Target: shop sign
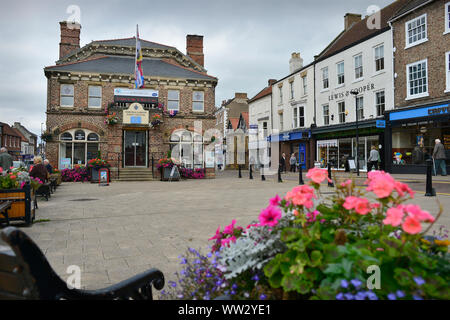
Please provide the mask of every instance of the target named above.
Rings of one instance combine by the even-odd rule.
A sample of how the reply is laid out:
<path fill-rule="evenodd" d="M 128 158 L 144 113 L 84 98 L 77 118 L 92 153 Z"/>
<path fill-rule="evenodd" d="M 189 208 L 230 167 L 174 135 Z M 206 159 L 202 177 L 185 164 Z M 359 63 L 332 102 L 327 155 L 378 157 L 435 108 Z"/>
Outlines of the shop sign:
<path fill-rule="evenodd" d="M 65 169 L 69 169 L 71 165 L 71 159 L 69 158 L 61 158 L 60 160 L 60 164 L 59 169 L 61 170 Z"/>
<path fill-rule="evenodd" d="M 130 105 L 128 109 L 123 110 L 123 123 L 126 124 L 135 124 L 148 125 L 149 121 L 149 111 L 144 109 L 142 105 L 138 103 L 134 103 Z"/>
<path fill-rule="evenodd" d="M 336 139 L 332 139 L 334 140 L 327 140 L 317 141 L 317 147 L 337 147 L 338 145 L 338 140 Z"/>
<path fill-rule="evenodd" d="M 118 88 L 114 88 L 114 102 L 133 103 L 133 102 L 148 103 L 158 103 L 159 94 L 157 90 L 145 89 L 138 89 Z"/>
<path fill-rule="evenodd" d="M 444 115 L 450 115 L 450 104 L 446 104 L 428 107 L 409 110 L 393 112 L 389 114 L 389 120 L 392 121 L 408 119 L 415 118 L 435 116 Z"/>
<path fill-rule="evenodd" d="M 283 140 L 285 141 L 289 141 L 290 138 L 289 133 L 285 133 L 284 135 L 283 133 Z"/>
<path fill-rule="evenodd" d="M 379 128 L 385 128 L 386 126 L 385 120 L 376 120 L 376 127 Z"/>
<path fill-rule="evenodd" d="M 367 85 L 351 89 L 351 90 L 344 91 L 336 93 L 331 93 L 333 94 L 329 95 L 329 101 L 343 99 L 351 95 L 351 91 L 356 90 L 361 94 L 367 91 L 370 91 L 375 90 L 375 84 L 371 83 L 368 83 Z"/>

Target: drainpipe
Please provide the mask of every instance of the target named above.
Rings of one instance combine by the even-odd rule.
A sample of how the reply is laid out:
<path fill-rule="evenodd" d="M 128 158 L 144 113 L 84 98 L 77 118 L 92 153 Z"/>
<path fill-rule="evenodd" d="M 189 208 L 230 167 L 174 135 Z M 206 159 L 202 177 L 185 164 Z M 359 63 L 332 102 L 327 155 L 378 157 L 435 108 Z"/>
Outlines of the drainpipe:
<path fill-rule="evenodd" d="M 391 158 L 392 148 L 392 133 L 389 119 L 386 119 L 386 115 L 385 118 L 386 128 L 384 136 L 384 170 L 387 172 L 392 172 L 392 162 Z M 394 28 L 391 21 L 387 21 L 391 31 L 392 51 L 392 97 L 393 105 L 392 111 L 395 107 L 395 53 L 396 50 L 394 40 Z M 388 115 L 389 118 L 389 112 Z M 395 51 L 394 50 L 395 47 Z"/>

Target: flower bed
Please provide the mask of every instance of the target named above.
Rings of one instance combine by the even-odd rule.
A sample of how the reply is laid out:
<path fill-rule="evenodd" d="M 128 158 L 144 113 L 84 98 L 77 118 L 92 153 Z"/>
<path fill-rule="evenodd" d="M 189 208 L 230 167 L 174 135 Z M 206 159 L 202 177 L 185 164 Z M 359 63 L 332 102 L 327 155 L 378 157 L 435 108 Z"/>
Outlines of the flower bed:
<path fill-rule="evenodd" d="M 180 168 L 180 174 L 182 178 L 187 179 L 204 179 L 205 177 L 205 169 L 201 168 L 193 169 L 184 168 Z"/>
<path fill-rule="evenodd" d="M 171 168 L 176 165 L 174 161 L 170 158 L 163 158 L 158 160 L 157 167 L 158 169 L 163 168 Z"/>
<path fill-rule="evenodd" d="M 161 299 L 212 299 L 226 294 L 233 299 L 335 299 L 341 300 L 414 299 L 449 299 L 450 263 L 448 234 L 441 229 L 434 237 L 425 235 L 442 213 L 442 208 L 436 218 L 416 205 L 404 203 L 414 197 L 414 192 L 405 184 L 395 180 L 387 173 L 379 171 L 369 172 L 365 189 L 357 188 L 351 179 L 336 185 L 335 192 L 329 197 L 324 197 L 321 191 L 321 183 L 327 179 L 326 170 L 315 168 L 308 172 L 309 184 L 295 187 L 282 198 L 277 196 L 270 200 L 268 207 L 262 210 L 257 221 L 244 228 L 236 225 L 235 220 L 223 229 L 219 228 L 209 240 L 214 241 L 211 252 L 206 255 L 190 248 L 186 255 L 180 257 L 183 268 L 178 275 L 178 282 L 169 282 L 169 288 L 162 292 Z"/>
<path fill-rule="evenodd" d="M 86 182 L 90 180 L 89 172 L 87 168 L 83 166 L 79 166 L 77 165 L 72 169 L 64 169 L 61 171 L 62 181 L 67 182 Z"/>

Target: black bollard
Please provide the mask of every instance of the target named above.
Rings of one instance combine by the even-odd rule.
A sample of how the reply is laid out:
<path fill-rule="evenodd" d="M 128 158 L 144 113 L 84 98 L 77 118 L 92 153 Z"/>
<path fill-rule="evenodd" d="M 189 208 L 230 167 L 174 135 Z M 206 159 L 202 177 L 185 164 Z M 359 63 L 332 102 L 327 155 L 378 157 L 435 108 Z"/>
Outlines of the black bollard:
<path fill-rule="evenodd" d="M 266 180 L 264 174 L 264 170 L 263 172 L 264 167 L 262 165 L 261 170 L 261 180 L 264 181 Z"/>
<path fill-rule="evenodd" d="M 249 168 L 249 179 L 253 179 L 252 169 L 252 165 L 250 163 Z"/>
<path fill-rule="evenodd" d="M 332 164 L 328 163 L 328 177 L 331 181 L 332 179 L 331 176 L 331 165 Z M 330 182 L 328 182 L 328 187 L 334 187 L 334 183 L 332 181 Z"/>
<path fill-rule="evenodd" d="M 299 172 L 299 185 L 304 185 L 304 183 L 302 175 L 302 165 L 300 164 L 298 168 Z"/>
<path fill-rule="evenodd" d="M 432 172 L 433 160 L 431 159 L 427 159 L 426 161 L 427 165 L 427 169 L 426 186 L 426 191 L 425 196 L 431 197 L 436 195 L 435 189 L 432 186 Z"/>
<path fill-rule="evenodd" d="M 239 175 L 239 176 L 237 177 L 242 178 L 241 169 L 241 165 L 238 165 Z"/>
<path fill-rule="evenodd" d="M 278 181 L 279 183 L 283 182 L 281 178 L 281 170 L 282 170 L 281 166 L 279 166 L 278 173 Z"/>

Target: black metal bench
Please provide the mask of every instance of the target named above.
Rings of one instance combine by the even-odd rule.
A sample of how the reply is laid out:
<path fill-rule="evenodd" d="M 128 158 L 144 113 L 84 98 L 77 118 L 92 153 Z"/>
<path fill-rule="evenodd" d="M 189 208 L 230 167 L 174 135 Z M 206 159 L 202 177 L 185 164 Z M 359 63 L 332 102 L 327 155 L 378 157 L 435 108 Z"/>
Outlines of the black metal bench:
<path fill-rule="evenodd" d="M 1 202 L 0 203 L 0 215 L 4 216 L 5 220 L 7 225 L 9 225 L 9 220 L 8 211 L 9 211 L 11 207 L 13 202 L 11 201 L 3 201 Z"/>
<path fill-rule="evenodd" d="M 36 190 L 36 196 L 40 196 L 45 198 L 48 202 L 48 200 L 51 196 L 51 184 L 48 182 L 43 184 Z"/>
<path fill-rule="evenodd" d="M 7 227 L 1 233 L 1 237 L 10 247 L 0 245 L 0 300 L 12 299 L 45 300 L 84 300 L 88 299 L 109 300 L 133 299 L 138 300 L 152 300 L 152 287 L 160 291 L 164 286 L 164 277 L 162 272 L 156 269 L 151 269 L 122 282 L 100 290 L 89 290 L 69 289 L 66 283 L 56 274 L 39 248 L 25 233 L 14 227 Z"/>

